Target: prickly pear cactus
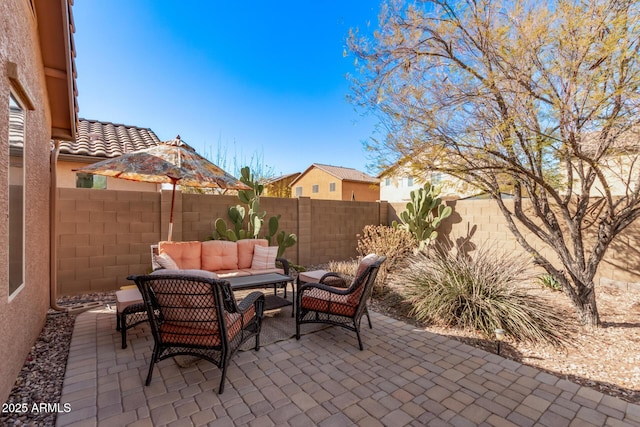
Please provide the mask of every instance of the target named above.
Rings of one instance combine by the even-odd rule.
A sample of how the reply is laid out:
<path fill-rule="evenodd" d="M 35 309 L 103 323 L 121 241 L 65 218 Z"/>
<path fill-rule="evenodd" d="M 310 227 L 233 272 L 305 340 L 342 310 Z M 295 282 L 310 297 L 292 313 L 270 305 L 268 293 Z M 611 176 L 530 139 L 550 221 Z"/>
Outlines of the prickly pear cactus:
<path fill-rule="evenodd" d="M 243 167 L 241 171 L 240 181 L 247 185 L 251 189 L 238 191 L 238 198 L 243 205 L 232 206 L 228 210 L 228 214 L 232 227 L 228 226 L 224 219 L 219 218 L 215 221 L 212 239 L 234 241 L 251 238 L 259 238 L 266 216 L 266 211 L 260 212 L 260 197 L 265 187 L 256 180 L 248 167 Z M 294 245 L 297 241 L 296 235 L 283 232 L 278 233 L 280 215 L 269 218 L 267 234 L 264 236 L 270 243 L 275 235 L 278 246 L 278 257 L 281 257 L 286 249 Z"/>
<path fill-rule="evenodd" d="M 410 192 L 411 201 L 406 206 L 406 210 L 400 213 L 401 224 L 398 224 L 395 220 L 392 224 L 394 228 L 400 227 L 405 229 L 412 233 L 420 243 L 421 249 L 432 241 L 436 239 L 438 234 L 436 230 L 440 225 L 443 220 L 451 215 L 452 211 L 451 207 L 442 204 L 442 200 L 438 197 L 439 193 L 439 189 L 428 183 L 424 185 L 424 187 Z"/>

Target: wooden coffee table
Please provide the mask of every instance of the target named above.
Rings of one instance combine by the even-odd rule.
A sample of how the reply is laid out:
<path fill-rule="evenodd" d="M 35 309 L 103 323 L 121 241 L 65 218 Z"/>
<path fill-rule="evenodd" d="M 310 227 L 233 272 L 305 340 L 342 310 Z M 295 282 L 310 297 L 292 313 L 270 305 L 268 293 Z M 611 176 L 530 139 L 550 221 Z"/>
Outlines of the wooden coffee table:
<path fill-rule="evenodd" d="M 261 288 L 273 286 L 274 290 L 274 295 L 265 295 L 265 310 L 270 310 L 292 305 L 292 302 L 286 299 L 287 293 L 287 284 L 291 282 L 292 290 L 292 299 L 295 299 L 295 287 L 293 283 L 293 277 L 277 273 L 267 273 L 255 275 L 225 278 L 231 285 L 232 290 L 237 290 Z M 278 288 L 284 288 L 284 298 L 278 295 Z M 292 316 L 294 315 L 294 311 L 292 307 Z"/>

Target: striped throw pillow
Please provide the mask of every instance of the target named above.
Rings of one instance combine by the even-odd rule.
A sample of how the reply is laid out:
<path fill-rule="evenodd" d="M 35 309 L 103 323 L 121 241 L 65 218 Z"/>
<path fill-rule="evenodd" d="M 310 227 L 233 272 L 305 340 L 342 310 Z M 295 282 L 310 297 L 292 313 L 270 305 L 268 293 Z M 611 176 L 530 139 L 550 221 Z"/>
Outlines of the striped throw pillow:
<path fill-rule="evenodd" d="M 251 269 L 264 269 L 275 268 L 275 262 L 278 250 L 278 247 L 274 246 L 265 247 L 256 245 L 254 248 L 254 252 L 252 262 Z"/>

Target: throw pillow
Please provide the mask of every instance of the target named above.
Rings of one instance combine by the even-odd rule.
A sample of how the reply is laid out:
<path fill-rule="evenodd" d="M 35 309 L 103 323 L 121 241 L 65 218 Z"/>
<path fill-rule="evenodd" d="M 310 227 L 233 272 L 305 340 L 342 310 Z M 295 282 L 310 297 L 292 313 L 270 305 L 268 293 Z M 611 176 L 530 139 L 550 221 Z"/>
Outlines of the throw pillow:
<path fill-rule="evenodd" d="M 279 247 L 273 246 L 266 247 L 254 245 L 254 251 L 251 269 L 266 269 L 275 268 L 275 261 L 277 256 L 278 248 Z"/>
<path fill-rule="evenodd" d="M 178 270 L 179 268 L 175 261 L 165 252 L 160 254 L 155 257 L 158 264 L 163 268 L 169 270 Z"/>

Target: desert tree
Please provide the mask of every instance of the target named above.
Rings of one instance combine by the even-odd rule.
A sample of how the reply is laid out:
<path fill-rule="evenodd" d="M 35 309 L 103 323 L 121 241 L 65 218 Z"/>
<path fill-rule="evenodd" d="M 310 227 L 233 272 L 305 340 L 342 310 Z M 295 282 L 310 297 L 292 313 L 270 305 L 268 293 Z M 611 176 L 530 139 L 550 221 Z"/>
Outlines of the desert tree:
<path fill-rule="evenodd" d="M 440 171 L 470 183 L 491 195 L 504 215 L 510 231 L 538 265 L 556 278 L 572 301 L 582 324 L 596 326 L 600 324 L 594 289 L 594 277 L 609 245 L 640 215 L 639 127 L 640 41 L 640 2 L 629 0 L 416 0 L 409 3 L 389 0 L 382 5 L 377 30 L 371 35 L 352 30 L 348 42 L 350 54 L 354 56 L 357 70 L 351 77 L 353 102 L 377 114 L 385 127 L 385 137 L 368 143 L 381 169 L 408 158 L 421 171 Z M 609 159 L 625 157 L 625 167 L 612 174 Z M 513 192 L 513 201 L 506 202 L 499 194 L 506 186 Z M 533 243 L 532 234 L 544 243 Z"/>

